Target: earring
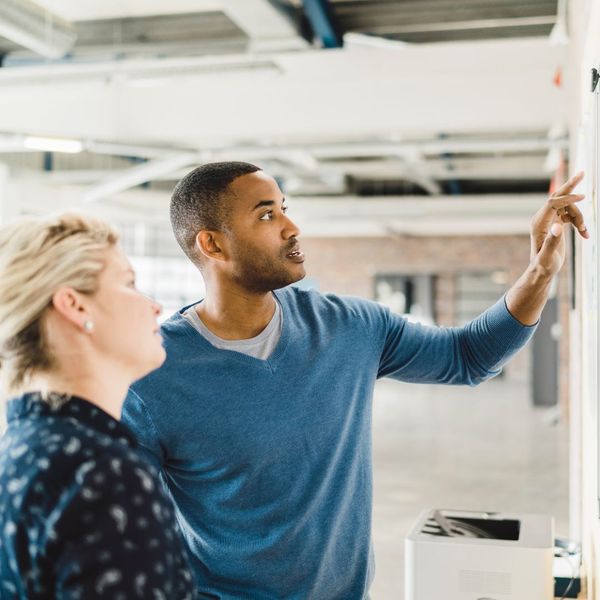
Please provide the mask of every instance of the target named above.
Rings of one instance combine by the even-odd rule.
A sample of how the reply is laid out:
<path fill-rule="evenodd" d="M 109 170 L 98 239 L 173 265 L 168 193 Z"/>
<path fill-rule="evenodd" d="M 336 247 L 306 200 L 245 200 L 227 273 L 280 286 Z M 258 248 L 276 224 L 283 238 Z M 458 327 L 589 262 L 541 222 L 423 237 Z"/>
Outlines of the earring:
<path fill-rule="evenodd" d="M 86 320 L 83 324 L 83 329 L 84 327 L 85 332 L 90 333 L 93 331 L 94 327 L 94 323 L 90 320 Z"/>

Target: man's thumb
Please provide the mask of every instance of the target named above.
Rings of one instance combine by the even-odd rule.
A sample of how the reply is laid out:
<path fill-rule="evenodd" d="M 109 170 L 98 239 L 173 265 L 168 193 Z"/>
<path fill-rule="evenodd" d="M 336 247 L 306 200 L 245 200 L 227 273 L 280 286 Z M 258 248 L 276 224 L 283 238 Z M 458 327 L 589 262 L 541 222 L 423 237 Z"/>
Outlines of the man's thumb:
<path fill-rule="evenodd" d="M 558 223 L 554 223 L 551 227 L 540 249 L 538 256 L 540 258 L 549 257 L 552 253 L 558 246 L 561 240 L 563 232 L 563 226 Z"/>

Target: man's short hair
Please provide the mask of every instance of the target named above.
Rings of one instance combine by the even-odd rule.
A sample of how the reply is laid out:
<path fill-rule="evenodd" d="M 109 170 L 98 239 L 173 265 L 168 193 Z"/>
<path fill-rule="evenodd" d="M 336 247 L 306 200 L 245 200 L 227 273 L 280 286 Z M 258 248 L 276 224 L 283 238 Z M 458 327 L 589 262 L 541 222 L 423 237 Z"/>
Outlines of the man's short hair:
<path fill-rule="evenodd" d="M 230 184 L 238 177 L 260 171 L 260 167 L 249 163 L 241 162 L 217 162 L 201 165 L 193 170 L 180 180 L 173 192 L 170 207 L 170 216 L 172 228 L 176 239 L 182 249 L 194 264 L 198 264 L 199 258 L 198 253 L 195 248 L 195 240 L 199 231 L 204 230 L 222 231 L 226 228 L 231 206 L 227 201 L 227 194 Z"/>

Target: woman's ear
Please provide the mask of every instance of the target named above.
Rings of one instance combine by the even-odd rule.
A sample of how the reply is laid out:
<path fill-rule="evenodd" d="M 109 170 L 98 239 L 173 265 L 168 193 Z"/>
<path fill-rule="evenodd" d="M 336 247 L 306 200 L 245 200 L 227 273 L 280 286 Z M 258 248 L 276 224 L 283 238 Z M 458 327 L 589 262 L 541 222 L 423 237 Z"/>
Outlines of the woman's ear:
<path fill-rule="evenodd" d="M 52 305 L 55 311 L 78 328 L 85 331 L 90 328 L 85 324 L 91 321 L 91 317 L 84 303 L 82 295 L 78 292 L 69 287 L 63 287 L 56 291 L 52 297 Z"/>

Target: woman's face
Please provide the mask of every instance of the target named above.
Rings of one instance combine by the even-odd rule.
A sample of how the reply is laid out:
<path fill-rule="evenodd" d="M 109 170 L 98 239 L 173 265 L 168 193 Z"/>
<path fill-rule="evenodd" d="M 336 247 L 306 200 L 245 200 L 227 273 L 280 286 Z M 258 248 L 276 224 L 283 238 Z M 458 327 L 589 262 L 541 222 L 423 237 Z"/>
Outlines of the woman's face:
<path fill-rule="evenodd" d="M 125 255 L 118 246 L 114 246 L 104 252 L 105 267 L 99 277 L 99 288 L 93 295 L 90 309 L 91 319 L 94 325 L 92 336 L 97 349 L 108 359 L 117 361 L 132 375 L 132 381 L 159 367 L 165 360 L 166 354 L 162 344 L 157 318 L 161 311 L 161 306 L 138 291 L 135 286 L 135 274 Z"/>

